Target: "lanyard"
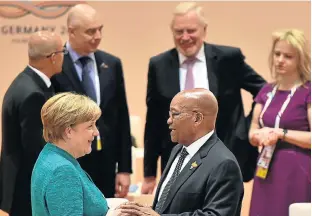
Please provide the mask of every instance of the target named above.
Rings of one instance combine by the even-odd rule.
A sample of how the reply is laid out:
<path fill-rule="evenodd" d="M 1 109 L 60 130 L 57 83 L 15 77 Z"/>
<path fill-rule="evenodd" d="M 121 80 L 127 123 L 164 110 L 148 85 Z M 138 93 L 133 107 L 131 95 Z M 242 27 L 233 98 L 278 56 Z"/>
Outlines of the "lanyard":
<path fill-rule="evenodd" d="M 275 122 L 274 128 L 279 128 L 280 121 L 281 117 L 289 103 L 297 88 L 297 85 L 295 85 L 291 90 L 287 98 L 284 102 L 276 117 Z M 272 91 L 272 92 L 269 93 L 269 97 L 265 104 L 263 109 L 260 115 L 259 120 L 261 127 L 264 127 L 263 118 L 263 116 L 268 107 L 272 101 L 272 100 L 276 93 L 278 86 L 276 85 Z"/>
<path fill-rule="evenodd" d="M 265 179 L 268 173 L 269 166 L 275 149 L 276 145 L 272 145 L 268 146 L 265 146 L 262 150 L 258 161 L 257 164 L 256 176 L 260 178 Z M 279 129 L 280 120 L 282 115 L 289 103 L 297 88 L 296 84 L 291 90 L 291 91 L 284 102 L 275 119 L 275 123 L 274 127 Z M 263 116 L 268 107 L 272 101 L 272 100 L 276 93 L 278 87 L 277 85 L 273 88 L 272 92 L 269 93 L 269 97 L 265 104 L 263 109 L 260 115 L 259 120 L 261 127 L 264 127 L 263 118 Z"/>

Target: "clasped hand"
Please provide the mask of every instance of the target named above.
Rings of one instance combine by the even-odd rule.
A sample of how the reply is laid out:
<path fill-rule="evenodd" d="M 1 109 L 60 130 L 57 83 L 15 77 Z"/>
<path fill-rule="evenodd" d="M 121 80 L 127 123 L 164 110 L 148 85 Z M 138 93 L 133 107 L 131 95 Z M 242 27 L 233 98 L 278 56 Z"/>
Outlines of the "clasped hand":
<path fill-rule="evenodd" d="M 251 137 L 252 144 L 253 143 L 259 146 L 264 146 L 275 145 L 279 139 L 283 136 L 280 129 L 278 128 L 274 128 L 264 127 L 260 129 L 255 130 L 252 134 Z"/>
<path fill-rule="evenodd" d="M 106 216 L 159 216 L 159 214 L 153 210 L 150 206 L 144 205 L 134 202 L 129 202 L 122 204 L 115 209 L 114 210 L 110 210 Z"/>

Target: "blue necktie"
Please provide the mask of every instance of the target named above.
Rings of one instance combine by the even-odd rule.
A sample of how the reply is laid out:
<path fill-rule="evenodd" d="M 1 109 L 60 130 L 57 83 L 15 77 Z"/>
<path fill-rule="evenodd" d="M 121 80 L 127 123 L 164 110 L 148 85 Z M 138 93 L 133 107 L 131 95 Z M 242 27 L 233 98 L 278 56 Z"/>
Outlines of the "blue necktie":
<path fill-rule="evenodd" d="M 86 56 L 79 58 L 79 60 L 82 66 L 82 84 L 87 96 L 89 97 L 96 102 L 97 102 L 95 87 L 91 77 L 91 71 L 87 66 L 88 62 L 92 60 L 90 57 Z"/>

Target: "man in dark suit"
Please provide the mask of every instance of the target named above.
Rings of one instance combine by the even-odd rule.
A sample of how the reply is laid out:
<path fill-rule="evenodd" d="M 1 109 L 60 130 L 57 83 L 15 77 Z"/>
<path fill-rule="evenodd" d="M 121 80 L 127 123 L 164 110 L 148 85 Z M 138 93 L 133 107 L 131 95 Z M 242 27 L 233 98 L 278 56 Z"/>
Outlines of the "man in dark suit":
<path fill-rule="evenodd" d="M 32 170 L 39 154 L 45 143 L 43 137 L 42 124 L 40 116 L 41 109 L 46 100 L 54 94 L 51 84 L 50 77 L 57 73 L 61 72 L 64 49 L 61 37 L 53 33 L 47 32 L 37 32 L 30 37 L 28 47 L 29 64 L 14 80 L 8 89 L 3 99 L 2 112 L 2 147 L 0 165 L 0 209 L 3 216 L 7 213 L 11 216 L 31 216 L 31 204 L 30 187 Z"/>
<path fill-rule="evenodd" d="M 151 58 L 149 64 L 147 94 L 146 102 L 147 104 L 147 110 L 144 141 L 144 181 L 142 187 L 142 193 L 152 193 L 156 184 L 156 179 L 157 159 L 161 155 L 161 171 L 165 167 L 174 144 L 170 141 L 168 128 L 166 126 L 166 120 L 168 117 L 168 110 L 170 102 L 174 95 L 182 90 L 197 87 L 209 89 L 217 98 L 219 105 L 219 112 L 216 125 L 216 132 L 218 136 L 235 155 L 240 165 L 245 182 L 253 176 L 253 168 L 256 164 L 257 150 L 248 143 L 248 119 L 245 118 L 244 113 L 241 93 L 241 89 L 245 89 L 255 97 L 265 82 L 253 69 L 244 62 L 244 57 L 239 48 L 210 44 L 204 42 L 206 35 L 207 24 L 202 14 L 202 8 L 193 2 L 179 4 L 175 10 L 171 26 L 172 31 L 176 48 L 170 50 Z"/>
<path fill-rule="evenodd" d="M 97 49 L 101 39 L 102 25 L 95 10 L 90 6 L 86 4 L 80 4 L 73 7 L 69 13 L 67 23 L 69 39 L 65 46 L 67 47 L 69 53 L 64 58 L 62 73 L 57 75 L 52 78 L 52 83 L 56 92 L 63 92 L 72 91 L 87 95 L 98 103 L 102 111 L 102 115 L 97 123 L 100 135 L 94 141 L 91 153 L 79 159 L 81 166 L 90 176 L 100 190 L 104 193 L 105 197 L 125 197 L 128 192 L 130 183 L 131 163 L 131 141 L 129 116 L 125 90 L 122 66 L 120 59 L 110 54 Z M 116 169 L 118 170 L 116 176 Z"/>
<path fill-rule="evenodd" d="M 218 104 L 216 99 L 210 91 L 205 89 L 193 89 L 178 93 L 173 99 L 170 105 L 169 117 L 167 122 L 171 131 L 170 135 L 172 142 L 180 143 L 173 148 L 173 149 L 166 167 L 163 173 L 157 189 L 152 209 L 135 203 L 129 203 L 121 206 L 121 213 L 140 216 L 147 215 L 177 215 L 190 216 L 198 215 L 221 216 L 239 216 L 240 214 L 244 188 L 241 172 L 237 161 L 232 153 L 217 136 L 214 130 L 218 111 Z"/>

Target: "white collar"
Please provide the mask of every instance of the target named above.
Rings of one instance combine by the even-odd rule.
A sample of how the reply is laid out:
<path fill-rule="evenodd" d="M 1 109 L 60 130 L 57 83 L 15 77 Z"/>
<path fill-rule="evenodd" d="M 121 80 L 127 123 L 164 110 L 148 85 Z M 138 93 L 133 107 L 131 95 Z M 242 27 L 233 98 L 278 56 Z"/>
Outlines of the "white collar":
<path fill-rule="evenodd" d="M 214 132 L 214 130 L 211 131 L 191 144 L 189 146 L 185 147 L 190 156 L 193 157 L 198 151 L 206 142 L 212 135 Z"/>
<path fill-rule="evenodd" d="M 75 63 L 79 62 L 79 58 L 82 56 L 80 55 L 74 50 L 73 49 L 70 44 L 68 40 L 66 43 L 66 48 L 68 51 L 68 53 L 72 59 L 73 62 Z M 88 56 L 89 57 L 93 60 L 94 63 L 95 61 L 95 57 L 94 53 L 89 53 Z"/>
<path fill-rule="evenodd" d="M 51 82 L 48 76 L 42 72 L 35 68 L 29 65 L 27 66 L 32 69 L 37 75 L 41 77 L 41 78 L 49 89 L 50 85 L 51 87 Z"/>

